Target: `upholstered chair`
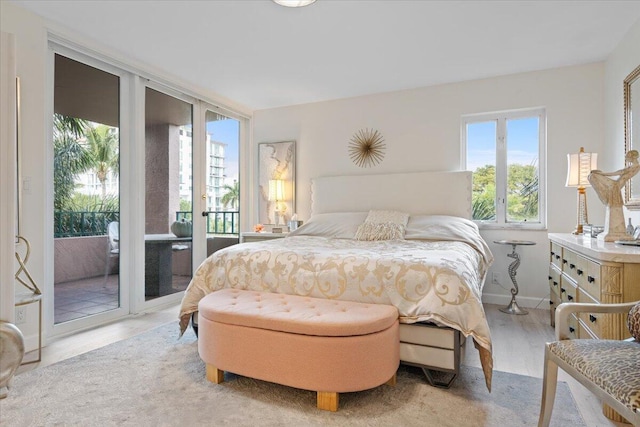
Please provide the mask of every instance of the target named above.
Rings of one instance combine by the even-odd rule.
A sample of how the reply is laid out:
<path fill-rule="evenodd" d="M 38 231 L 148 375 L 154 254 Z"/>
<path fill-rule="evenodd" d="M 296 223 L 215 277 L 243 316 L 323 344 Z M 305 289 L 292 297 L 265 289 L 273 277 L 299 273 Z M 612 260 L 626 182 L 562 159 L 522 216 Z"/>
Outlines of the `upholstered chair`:
<path fill-rule="evenodd" d="M 558 366 L 564 370 L 635 426 L 640 426 L 640 338 L 640 305 L 634 308 L 637 303 L 609 304 L 562 303 L 556 310 L 556 341 L 545 344 L 545 365 L 539 427 L 549 425 L 556 392 Z M 622 341 L 616 340 L 568 339 L 568 318 L 571 313 L 629 313 L 628 324 L 632 333 L 632 338 Z"/>

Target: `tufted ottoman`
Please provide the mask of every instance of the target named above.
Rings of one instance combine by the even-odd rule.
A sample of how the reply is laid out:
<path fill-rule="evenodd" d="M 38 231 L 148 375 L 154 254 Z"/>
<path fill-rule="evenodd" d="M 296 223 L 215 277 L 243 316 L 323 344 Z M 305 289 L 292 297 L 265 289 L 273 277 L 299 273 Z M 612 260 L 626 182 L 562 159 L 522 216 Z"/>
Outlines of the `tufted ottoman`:
<path fill-rule="evenodd" d="M 199 334 L 198 345 L 199 355 L 206 364 L 206 378 L 215 383 L 224 382 L 224 371 L 302 389 L 317 391 L 317 407 L 324 410 L 337 411 L 339 393 L 365 390 L 387 383 L 394 385 L 396 371 L 399 365 L 398 310 L 392 306 L 320 299 L 290 295 L 231 289 L 225 289 L 207 295 L 199 303 Z"/>

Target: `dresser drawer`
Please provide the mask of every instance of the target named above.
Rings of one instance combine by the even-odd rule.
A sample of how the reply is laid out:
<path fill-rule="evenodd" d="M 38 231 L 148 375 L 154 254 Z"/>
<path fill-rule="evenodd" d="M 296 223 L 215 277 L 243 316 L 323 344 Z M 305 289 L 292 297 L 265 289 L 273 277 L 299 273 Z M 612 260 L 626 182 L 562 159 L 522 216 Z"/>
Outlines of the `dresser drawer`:
<path fill-rule="evenodd" d="M 584 325 L 583 322 L 579 321 L 578 324 L 578 335 L 579 339 L 598 339 L 589 328 Z"/>
<path fill-rule="evenodd" d="M 559 295 L 554 292 L 550 292 L 550 325 L 555 328 L 555 317 L 556 309 L 561 303 L 562 302 L 559 296 Z"/>
<path fill-rule="evenodd" d="M 588 259 L 583 257 L 579 255 L 576 255 L 574 261 L 575 268 L 572 270 L 570 265 L 570 270 L 572 273 L 571 277 L 575 280 L 578 285 L 578 287 L 582 287 L 583 283 L 585 282 L 588 275 L 588 270 L 590 266 L 593 262 Z"/>
<path fill-rule="evenodd" d="M 575 284 L 570 280 L 566 277 L 562 276 L 560 282 L 560 297 L 562 302 L 577 302 L 577 289 Z"/>
<path fill-rule="evenodd" d="M 580 281 L 580 287 L 585 291 L 598 302 L 600 302 L 601 294 L 601 265 L 592 261 L 589 261 L 587 269 L 587 273 L 585 277 Z"/>
<path fill-rule="evenodd" d="M 577 255 L 573 252 L 565 248 L 562 248 L 562 256 L 560 261 L 561 263 L 561 269 L 563 273 L 568 274 L 570 269 L 569 268 L 569 264 L 574 264 L 574 260 L 576 256 Z"/>
<path fill-rule="evenodd" d="M 568 331 L 565 332 L 567 332 L 570 339 L 576 339 L 579 337 L 578 322 L 578 321 L 574 314 L 570 314 L 568 320 L 567 325 Z"/>
<path fill-rule="evenodd" d="M 589 336 L 583 336 L 583 333 L 580 334 L 580 338 L 598 338 L 602 337 L 601 326 L 603 322 L 603 318 L 604 314 L 600 313 L 578 313 L 582 329 L 588 329 Z M 583 303 L 589 303 L 596 304 L 599 302 L 580 289 L 578 289 L 578 302 Z"/>
<path fill-rule="evenodd" d="M 560 296 L 560 283 L 561 273 L 553 267 L 549 267 L 549 285 L 551 294 L 555 294 L 559 299 Z"/>
<path fill-rule="evenodd" d="M 573 279 L 574 282 L 578 283 L 578 276 L 577 272 L 578 268 L 578 260 L 580 257 L 573 252 L 564 249 L 563 254 L 563 272 Z"/>
<path fill-rule="evenodd" d="M 563 250 L 562 246 L 559 245 L 555 243 L 551 242 L 550 247 L 550 260 L 552 264 L 556 266 L 559 270 L 562 270 L 562 254 Z"/>

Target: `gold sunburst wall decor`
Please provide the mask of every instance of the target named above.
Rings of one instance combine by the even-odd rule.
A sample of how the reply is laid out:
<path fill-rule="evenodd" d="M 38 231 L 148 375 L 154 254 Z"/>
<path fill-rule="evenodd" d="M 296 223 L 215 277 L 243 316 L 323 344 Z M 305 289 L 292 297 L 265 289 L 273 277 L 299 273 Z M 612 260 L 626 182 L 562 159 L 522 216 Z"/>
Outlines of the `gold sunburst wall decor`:
<path fill-rule="evenodd" d="M 376 130 L 367 128 L 357 131 L 351 139 L 349 145 L 349 154 L 352 161 L 359 167 L 371 167 L 376 165 L 382 161 L 384 157 L 385 148 L 384 139 L 380 133 Z"/>

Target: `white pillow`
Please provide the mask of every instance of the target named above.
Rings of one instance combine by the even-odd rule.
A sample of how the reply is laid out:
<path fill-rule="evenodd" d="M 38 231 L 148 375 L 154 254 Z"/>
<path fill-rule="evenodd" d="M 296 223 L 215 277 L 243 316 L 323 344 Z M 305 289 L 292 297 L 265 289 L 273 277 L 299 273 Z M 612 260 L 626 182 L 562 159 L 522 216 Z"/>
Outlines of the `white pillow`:
<path fill-rule="evenodd" d="M 302 235 L 317 236 L 335 238 L 354 239 L 357 230 L 367 217 L 367 212 L 351 212 L 347 213 L 325 213 L 312 216 L 308 221 L 298 228 L 288 234 L 288 237 Z"/>
<path fill-rule="evenodd" d="M 409 214 L 397 211 L 381 211 L 371 210 L 363 224 L 359 226 L 354 239 L 365 241 L 388 240 L 400 240 L 404 239 L 405 228 L 409 219 Z"/>

